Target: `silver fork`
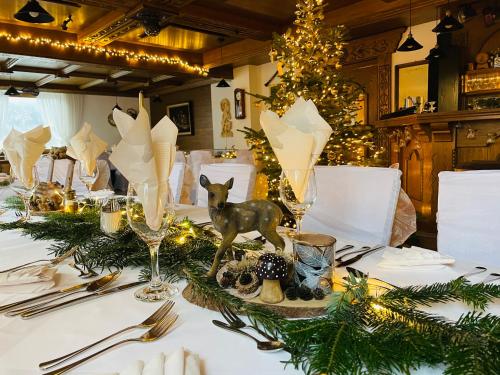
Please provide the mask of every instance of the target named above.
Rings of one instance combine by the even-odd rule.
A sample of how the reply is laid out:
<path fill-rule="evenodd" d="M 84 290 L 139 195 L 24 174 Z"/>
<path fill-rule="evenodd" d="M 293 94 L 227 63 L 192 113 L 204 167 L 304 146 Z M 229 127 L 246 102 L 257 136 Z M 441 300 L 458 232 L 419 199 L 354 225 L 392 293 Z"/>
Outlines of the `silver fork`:
<path fill-rule="evenodd" d="M 167 301 L 158 309 L 150 316 L 141 323 L 127 327 L 116 332 L 106 337 L 84 347 L 55 359 L 50 360 L 39 364 L 39 369 L 46 370 L 67 361 L 75 356 L 88 350 L 97 345 L 114 337 L 130 330 L 136 329 L 140 329 L 149 328 L 153 326 L 164 318 L 170 311 L 174 305 L 174 301 Z"/>
<path fill-rule="evenodd" d="M 336 258 L 335 261 L 338 262 L 342 262 L 343 258 L 355 254 L 362 253 L 366 251 L 372 251 L 385 247 L 381 245 L 377 245 L 372 247 L 366 246 L 364 246 L 357 250 L 341 255 L 341 256 Z"/>
<path fill-rule="evenodd" d="M 258 328 L 251 325 L 247 325 L 244 321 L 240 319 L 234 311 L 225 306 L 220 306 L 219 309 L 220 312 L 232 328 L 240 329 L 245 328 L 250 328 L 254 330 L 263 336 L 272 341 L 276 341 L 276 338 L 270 335 L 266 332 Z"/>
<path fill-rule="evenodd" d="M 4 273 L 19 270 L 28 266 L 32 265 L 36 263 L 46 262 L 47 264 L 48 265 L 55 266 L 74 254 L 78 248 L 79 247 L 75 246 L 61 255 L 55 258 L 51 259 L 41 259 L 33 261 L 17 266 L 13 267 L 9 269 L 1 270 L 0 273 Z"/>
<path fill-rule="evenodd" d="M 483 272 L 487 271 L 487 268 L 482 266 L 476 266 L 475 268 L 470 271 L 460 276 L 460 277 L 465 278 L 474 275 L 479 274 Z"/>
<path fill-rule="evenodd" d="M 482 283 L 486 283 L 484 284 L 491 282 L 500 278 L 500 273 L 490 273 L 482 282 Z"/>
<path fill-rule="evenodd" d="M 178 318 L 178 314 L 167 314 L 164 318 L 142 335 L 139 337 L 122 340 L 104 348 L 92 354 L 77 361 L 55 370 L 46 373 L 43 375 L 58 375 L 63 374 L 97 356 L 109 350 L 126 343 L 137 342 L 145 343 L 154 341 L 165 335 Z"/>

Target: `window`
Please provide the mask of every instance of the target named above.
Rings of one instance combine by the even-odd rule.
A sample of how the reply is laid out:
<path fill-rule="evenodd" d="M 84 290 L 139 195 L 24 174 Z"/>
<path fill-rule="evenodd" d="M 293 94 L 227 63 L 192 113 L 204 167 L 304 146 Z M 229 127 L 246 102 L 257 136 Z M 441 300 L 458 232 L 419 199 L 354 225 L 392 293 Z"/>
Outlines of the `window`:
<path fill-rule="evenodd" d="M 44 124 L 41 106 L 38 98 L 9 97 L 6 111 L 3 118 L 0 128 L 0 142 L 2 142 L 9 132 L 13 128 L 19 131 L 24 132 Z M 4 93 L 0 93 L 1 96 Z"/>

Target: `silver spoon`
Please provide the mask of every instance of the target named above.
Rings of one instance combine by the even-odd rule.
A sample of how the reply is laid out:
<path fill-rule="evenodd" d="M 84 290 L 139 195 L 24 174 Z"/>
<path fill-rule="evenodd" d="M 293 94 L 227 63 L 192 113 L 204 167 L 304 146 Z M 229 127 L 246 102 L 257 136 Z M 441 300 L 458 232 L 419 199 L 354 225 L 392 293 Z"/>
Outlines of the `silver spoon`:
<path fill-rule="evenodd" d="M 277 341 L 261 341 L 257 339 L 253 336 L 241 330 L 232 327 L 225 323 L 221 321 L 216 320 L 212 320 L 212 323 L 218 327 L 224 329 L 241 334 L 250 338 L 257 343 L 257 348 L 262 351 L 278 351 L 284 349 L 284 343 Z"/>

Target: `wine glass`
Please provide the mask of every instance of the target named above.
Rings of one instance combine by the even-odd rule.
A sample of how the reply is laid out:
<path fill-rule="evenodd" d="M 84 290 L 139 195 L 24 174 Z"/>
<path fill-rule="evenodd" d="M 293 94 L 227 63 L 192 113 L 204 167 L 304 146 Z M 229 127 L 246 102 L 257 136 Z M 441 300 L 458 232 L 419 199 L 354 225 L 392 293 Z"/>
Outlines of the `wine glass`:
<path fill-rule="evenodd" d="M 9 174 L 1 172 L 0 173 L 0 202 L 2 202 L 2 205 L 0 205 L 0 216 L 4 214 L 7 211 L 3 206 L 4 197 L 6 193 L 7 192 L 11 182 L 11 178 Z"/>
<path fill-rule="evenodd" d="M 307 210 L 312 206 L 316 199 L 317 193 L 314 169 L 291 169 L 289 170 L 282 170 L 279 186 L 279 192 L 281 200 L 294 216 L 296 223 L 296 232 L 290 235 L 299 240 L 301 232 L 301 226 L 303 217 Z"/>
<path fill-rule="evenodd" d="M 99 172 L 98 168 L 96 164 L 93 170 L 89 172 L 86 166 L 86 162 L 80 161 L 78 163 L 78 176 L 80 180 L 81 181 L 85 184 L 88 190 L 89 194 L 90 197 L 91 195 L 91 189 L 94 184 L 99 176 Z"/>
<path fill-rule="evenodd" d="M 147 183 L 136 185 L 129 183 L 127 195 L 127 216 L 128 222 L 133 231 L 148 245 L 151 258 L 151 280 L 149 285 L 139 290 L 135 293 L 135 297 L 142 301 L 151 302 L 164 300 L 178 293 L 178 289 L 174 286 L 167 283 L 162 282 L 159 273 L 159 247 L 169 228 L 172 224 L 175 218 L 173 199 L 168 183 L 158 189 L 156 184 L 153 186 Z"/>
<path fill-rule="evenodd" d="M 24 204 L 25 208 L 25 213 L 22 219 L 24 221 L 29 221 L 31 218 L 30 201 L 39 184 L 39 179 L 37 169 L 34 165 L 31 170 L 31 176 L 25 176 L 23 179 L 16 175 L 14 168 L 11 168 L 10 175 L 9 179 L 10 183 L 9 187 L 19 196 L 20 196 Z"/>

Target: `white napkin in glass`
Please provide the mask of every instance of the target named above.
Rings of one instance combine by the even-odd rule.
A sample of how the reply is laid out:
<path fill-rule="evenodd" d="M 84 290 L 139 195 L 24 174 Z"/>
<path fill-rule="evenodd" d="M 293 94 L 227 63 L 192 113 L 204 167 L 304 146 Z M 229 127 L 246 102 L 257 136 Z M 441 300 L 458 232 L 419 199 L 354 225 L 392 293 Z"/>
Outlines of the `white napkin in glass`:
<path fill-rule="evenodd" d="M 161 226 L 162 209 L 158 203 L 161 193 L 168 188 L 168 179 L 175 160 L 176 148 L 176 142 L 178 130 L 174 123 L 165 115 L 151 131 L 149 115 L 143 105 L 143 97 L 141 92 L 139 98 L 139 113 L 135 120 L 127 114 L 117 109 L 113 110 L 113 117 L 122 138 L 120 142 L 114 149 L 109 159 L 135 188 L 143 205 L 148 226 L 155 231 Z"/>
<path fill-rule="evenodd" d="M 95 134 L 92 129 L 92 125 L 88 123 L 84 123 L 83 127 L 70 139 L 70 145 L 67 149 L 67 155 L 81 162 L 85 165 L 86 170 L 89 175 L 96 169 L 97 157 L 105 151 L 107 146 L 107 143 Z"/>
<path fill-rule="evenodd" d="M 45 144 L 50 140 L 51 136 L 50 128 L 39 126 L 31 130 L 23 133 L 16 130 L 12 129 L 4 141 L 3 146 L 6 155 L 16 176 L 21 180 L 26 187 L 32 186 L 33 180 L 32 169 L 36 162 L 42 154 L 45 148 Z"/>
<path fill-rule="evenodd" d="M 49 265 L 39 265 L 37 266 L 31 266 L 23 268 L 22 269 L 4 273 L 0 273 L 0 293 L 35 293 L 52 288 L 55 284 L 55 276 L 57 269 Z"/>
<path fill-rule="evenodd" d="M 149 362 L 145 364 L 141 361 L 137 361 L 132 364 L 119 374 L 122 375 L 200 375 L 200 363 L 199 356 L 184 350 L 184 348 L 180 348 L 168 355 L 161 353 L 156 354 Z"/>
<path fill-rule="evenodd" d="M 315 164 L 329 139 L 333 129 L 320 115 L 312 100 L 305 100 L 299 97 L 296 101 L 281 118 L 275 113 L 271 111 L 262 111 L 260 118 L 260 123 L 282 168 L 287 176 L 297 199 L 302 201 L 307 187 L 308 172 Z M 291 170 L 301 170 L 301 173 L 287 174 Z"/>
<path fill-rule="evenodd" d="M 446 255 L 440 253 L 436 251 L 426 249 L 414 246 L 410 248 L 396 249 L 389 249 L 385 250 L 381 262 L 377 265 L 384 268 L 399 269 L 413 269 L 416 267 L 423 268 L 447 265 L 455 263 L 455 259 Z"/>

